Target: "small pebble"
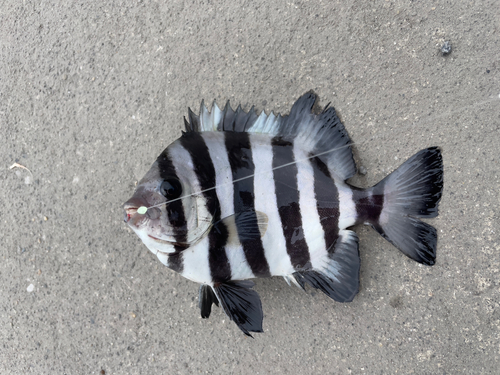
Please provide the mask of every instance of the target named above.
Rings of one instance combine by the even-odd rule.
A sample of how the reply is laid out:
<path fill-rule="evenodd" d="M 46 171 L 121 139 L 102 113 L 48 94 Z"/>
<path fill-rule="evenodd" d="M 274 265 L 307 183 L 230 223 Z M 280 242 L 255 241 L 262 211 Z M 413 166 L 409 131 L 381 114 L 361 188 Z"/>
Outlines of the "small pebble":
<path fill-rule="evenodd" d="M 447 41 L 445 41 L 441 48 L 441 52 L 443 55 L 447 55 L 447 54 L 451 53 L 452 49 L 451 42 Z"/>
<path fill-rule="evenodd" d="M 365 176 L 367 173 L 367 171 L 365 167 L 364 166 L 360 166 L 359 169 L 359 171 L 358 171 L 360 175 Z"/>
<path fill-rule="evenodd" d="M 27 292 L 31 292 L 29 293 L 33 292 L 34 288 L 34 286 L 35 285 L 31 284 L 27 287 Z"/>

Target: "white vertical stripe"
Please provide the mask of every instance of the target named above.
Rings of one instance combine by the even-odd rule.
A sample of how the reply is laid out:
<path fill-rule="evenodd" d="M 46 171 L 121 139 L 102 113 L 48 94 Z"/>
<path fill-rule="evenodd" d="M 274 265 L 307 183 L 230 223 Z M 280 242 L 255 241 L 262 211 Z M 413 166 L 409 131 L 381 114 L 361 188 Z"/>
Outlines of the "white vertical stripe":
<path fill-rule="evenodd" d="M 176 173 L 179 178 L 189 181 L 189 186 L 184 186 L 184 189 L 189 189 L 190 191 L 183 192 L 184 194 L 188 193 L 199 192 L 201 189 L 197 176 L 194 170 L 193 162 L 189 151 L 184 148 L 181 144 L 179 139 L 168 147 L 168 153 L 173 164 L 175 168 Z"/>
<path fill-rule="evenodd" d="M 314 171 L 312 166 L 310 160 L 305 160 L 297 163 L 298 174 L 297 175 L 299 195 L 299 202 L 305 239 L 309 249 L 310 257 L 313 268 L 319 269 L 323 269 L 324 263 L 328 256 L 325 243 L 324 232 L 322 227 L 315 197 L 314 180 Z M 301 146 L 294 143 L 294 154 L 295 160 L 303 160 L 308 158 L 308 153 Z"/>
<path fill-rule="evenodd" d="M 212 216 L 208 210 L 206 200 L 201 192 L 202 189 L 199 182 L 198 177 L 195 171 L 192 159 L 189 151 L 184 148 L 178 140 L 169 146 L 168 151 L 171 160 L 177 175 L 183 184 L 183 194 L 188 196 L 182 199 L 183 207 L 188 230 L 187 237 L 187 242 L 190 243 L 196 241 L 206 232 L 212 221 Z M 196 194 L 192 196 L 188 195 Z"/>
<path fill-rule="evenodd" d="M 357 217 L 356 203 L 353 200 L 353 193 L 351 188 L 345 183 L 338 178 L 334 178 L 336 187 L 337 187 L 339 195 L 339 210 L 340 214 L 339 219 L 339 230 L 345 229 L 355 224 Z"/>
<path fill-rule="evenodd" d="M 208 251 L 209 247 L 209 239 L 206 235 L 201 241 L 194 246 L 183 251 L 183 268 L 181 275 L 195 282 L 209 284 L 211 285 L 212 281 L 211 271 L 210 271 Z"/>
<path fill-rule="evenodd" d="M 214 168 L 216 176 L 215 177 L 216 191 L 220 206 L 221 214 L 221 218 L 223 218 L 234 214 L 234 205 L 233 198 L 234 194 L 233 190 L 232 175 L 231 168 L 229 162 L 225 145 L 223 132 L 205 132 L 201 133 L 209 152 Z"/>
<path fill-rule="evenodd" d="M 203 132 L 202 135 L 208 148 L 209 152 L 216 174 L 216 192 L 220 204 L 221 216 L 221 220 L 234 214 L 234 187 L 232 177 L 232 173 L 225 144 L 224 136 L 224 132 Z M 234 243 L 233 241 L 225 246 L 226 254 L 231 266 L 232 280 L 238 280 L 255 277 L 247 261 L 241 244 L 237 241 Z"/>
<path fill-rule="evenodd" d="M 275 189 L 275 183 L 272 170 L 273 154 L 270 135 L 251 134 L 250 139 L 255 170 L 254 178 L 255 210 L 262 212 L 268 216 L 268 224 L 266 233 L 262 238 L 262 243 L 264 248 L 265 256 L 269 265 L 271 275 L 288 275 L 294 272 L 290 259 L 286 249 L 286 243 L 278 210 Z"/>

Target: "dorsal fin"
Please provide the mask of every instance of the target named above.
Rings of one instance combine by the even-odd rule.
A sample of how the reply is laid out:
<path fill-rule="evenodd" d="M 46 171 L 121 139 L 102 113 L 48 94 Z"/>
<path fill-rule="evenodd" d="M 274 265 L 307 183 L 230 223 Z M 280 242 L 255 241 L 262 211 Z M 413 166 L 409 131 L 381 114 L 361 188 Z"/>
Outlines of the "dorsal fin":
<path fill-rule="evenodd" d="M 224 131 L 242 132 L 263 133 L 275 135 L 279 135 L 284 116 L 276 115 L 272 112 L 268 115 L 263 111 L 258 115 L 254 106 L 246 113 L 240 106 L 234 111 L 231 106 L 229 100 L 222 111 L 214 101 L 210 109 L 202 102 L 200 108 L 199 115 L 195 115 L 189 107 L 188 114 L 189 121 L 185 118 L 184 120 L 186 132 Z"/>
<path fill-rule="evenodd" d="M 222 111 L 214 102 L 209 110 L 202 101 L 198 117 L 189 109 L 188 115 L 189 122 L 185 120 L 186 132 L 223 131 L 261 133 L 284 138 L 300 144 L 309 154 L 318 156 L 328 167 L 331 172 L 343 180 L 350 178 L 357 172 L 350 145 L 351 141 L 334 108 L 327 105 L 321 113 L 315 114 L 313 109 L 317 96 L 311 91 L 301 96 L 292 107 L 288 116 L 274 115 L 273 111 L 268 115 L 263 111 L 258 115 L 253 107 L 246 113 L 239 105 L 235 112 L 228 101 Z"/>

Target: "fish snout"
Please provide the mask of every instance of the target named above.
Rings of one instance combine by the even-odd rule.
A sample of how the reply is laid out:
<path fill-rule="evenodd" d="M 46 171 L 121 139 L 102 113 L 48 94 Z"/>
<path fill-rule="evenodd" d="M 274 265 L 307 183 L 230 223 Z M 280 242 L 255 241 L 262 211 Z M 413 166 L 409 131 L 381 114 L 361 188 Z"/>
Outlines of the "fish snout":
<path fill-rule="evenodd" d="M 131 218 L 136 214 L 138 209 L 143 206 L 148 207 L 149 206 L 148 202 L 144 199 L 140 197 L 134 196 L 126 202 L 125 202 L 123 206 L 124 210 L 124 223 L 128 223 Z"/>

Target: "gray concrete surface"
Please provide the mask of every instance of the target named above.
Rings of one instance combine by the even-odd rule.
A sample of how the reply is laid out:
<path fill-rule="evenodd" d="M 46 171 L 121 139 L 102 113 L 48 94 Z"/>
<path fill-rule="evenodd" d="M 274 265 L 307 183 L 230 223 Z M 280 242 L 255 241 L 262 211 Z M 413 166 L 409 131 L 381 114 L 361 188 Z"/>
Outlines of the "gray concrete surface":
<path fill-rule="evenodd" d="M 0 374 L 270 374 L 499 374 L 500 364 L 500 241 L 499 237 L 500 9 L 498 1 L 336 1 L 130 1 L 40 2 L 9 0 L 0 3 L 0 225 Z M 421 148 L 438 144 L 444 150 L 445 188 L 439 217 L 431 221 L 440 234 L 437 264 L 430 269 L 410 261 L 369 228 L 357 228 L 362 258 L 361 291 L 351 304 L 339 304 L 318 293 L 304 293 L 279 279 L 257 280 L 256 287 L 263 301 L 265 333 L 248 340 L 217 308 L 209 320 L 201 320 L 197 304 L 198 286 L 163 267 L 124 224 L 121 206 L 160 151 L 179 136 L 188 105 L 197 109 L 201 99 L 255 105 L 259 110 L 287 112 L 295 99 L 310 88 L 319 93 L 322 105 L 333 102 L 354 142 L 358 166 L 364 166 L 368 174 L 352 179 L 358 186 L 372 185 Z M 452 42 L 452 54 L 441 56 L 440 47 L 446 39 Z M 16 162 L 32 171 L 9 167 Z"/>

